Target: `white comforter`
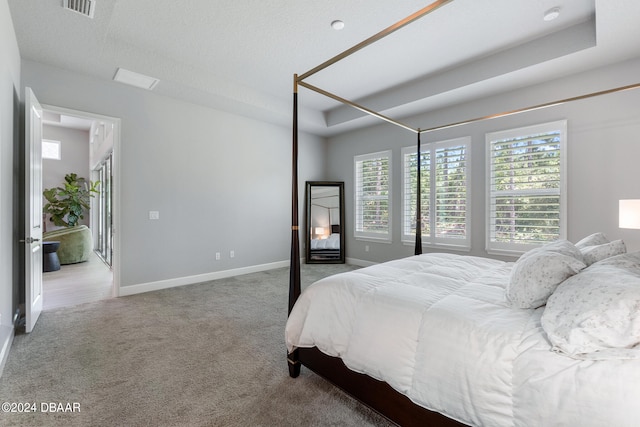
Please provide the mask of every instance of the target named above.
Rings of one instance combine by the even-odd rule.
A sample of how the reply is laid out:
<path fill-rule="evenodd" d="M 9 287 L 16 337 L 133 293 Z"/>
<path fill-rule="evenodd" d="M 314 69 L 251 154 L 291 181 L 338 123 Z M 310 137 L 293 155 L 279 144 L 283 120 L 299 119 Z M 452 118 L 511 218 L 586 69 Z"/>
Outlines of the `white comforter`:
<path fill-rule="evenodd" d="M 340 234 L 336 233 L 331 235 L 326 239 L 312 239 L 310 243 L 310 249 L 314 250 L 325 249 L 340 249 Z"/>
<path fill-rule="evenodd" d="M 341 357 L 349 368 L 386 382 L 418 404 L 468 424 L 482 426 L 640 426 L 640 360 L 583 361 L 573 359 L 553 352 L 539 321 L 544 307 L 535 310 L 510 308 L 506 300 L 504 291 L 513 264 L 484 258 L 443 254 L 426 254 L 377 265 L 323 279 L 312 285 L 303 292 L 292 311 L 286 326 L 286 342 L 289 352 L 298 347 L 317 347 L 326 354 Z"/>

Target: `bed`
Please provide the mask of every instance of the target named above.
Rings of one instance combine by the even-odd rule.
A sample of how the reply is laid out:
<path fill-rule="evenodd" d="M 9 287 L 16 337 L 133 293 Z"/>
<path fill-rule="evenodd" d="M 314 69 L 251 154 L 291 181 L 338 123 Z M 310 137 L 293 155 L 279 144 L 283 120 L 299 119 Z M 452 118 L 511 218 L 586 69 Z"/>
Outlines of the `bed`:
<path fill-rule="evenodd" d="M 341 258 L 341 248 L 340 225 L 331 225 L 331 233 L 327 238 L 319 239 L 315 238 L 310 240 L 310 256 L 317 260 L 335 260 Z"/>
<path fill-rule="evenodd" d="M 558 425 L 575 426 L 640 426 L 640 324 L 640 253 L 627 253 L 619 241 L 583 246 L 601 251 L 595 255 L 568 242 L 558 241 L 529 252 L 513 263 L 478 257 L 435 253 L 409 257 L 322 279 L 305 289 L 291 311 L 285 331 L 287 350 L 304 364 L 401 425 L 445 425 L 504 426 Z"/>
<path fill-rule="evenodd" d="M 638 254 L 619 253 L 620 242 L 592 242 L 591 252 L 583 254 L 583 248 L 564 249 L 574 254 L 553 278 L 544 276 L 550 271 L 546 265 L 565 258 L 553 253 L 553 245 L 540 251 L 546 252 L 545 267 L 532 262 L 542 256 L 534 250 L 513 263 L 470 257 L 435 254 L 422 255 L 420 200 L 417 196 L 415 256 L 323 280 L 301 293 L 298 202 L 298 87 L 303 87 L 418 135 L 416 156 L 420 157 L 420 134 L 530 111 L 640 87 L 640 83 L 549 102 L 427 128 L 413 127 L 308 83 L 306 79 L 453 1 L 437 0 L 422 9 L 308 71 L 293 77 L 291 240 L 288 318 L 286 330 L 287 360 L 290 376 L 297 377 L 304 365 L 400 425 L 523 425 L 594 425 L 640 426 L 640 414 L 633 397 L 640 395 L 640 367 L 638 356 L 640 299 L 637 295 L 640 272 Z M 587 301 L 580 292 L 584 283 L 597 295 L 620 292 L 605 301 Z M 621 330 L 589 330 L 570 323 L 586 317 L 586 325 L 619 326 Z M 361 311 L 360 300 L 370 300 L 374 305 Z M 540 286 L 521 287 L 534 276 Z M 314 326 L 321 324 L 331 325 L 331 334 Z M 591 304 L 592 311 L 574 312 Z M 366 335 L 367 330 L 379 332 L 382 336 Z M 602 309 L 615 300 L 619 305 Z M 620 276 L 622 283 L 608 281 Z M 607 313 L 619 316 L 612 322 Z M 421 181 L 418 161 L 417 182 Z M 630 294 L 626 301 L 618 296 Z M 600 318 L 588 318 L 595 312 Z"/>

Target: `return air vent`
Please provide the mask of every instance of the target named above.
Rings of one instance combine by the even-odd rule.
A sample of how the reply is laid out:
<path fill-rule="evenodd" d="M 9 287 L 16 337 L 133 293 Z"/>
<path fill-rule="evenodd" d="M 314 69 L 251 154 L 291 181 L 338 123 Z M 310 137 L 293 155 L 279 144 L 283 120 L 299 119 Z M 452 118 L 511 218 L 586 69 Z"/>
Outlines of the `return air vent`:
<path fill-rule="evenodd" d="M 63 0 L 63 8 L 70 10 L 88 17 L 93 19 L 94 15 L 95 8 L 95 4 L 96 0 Z"/>

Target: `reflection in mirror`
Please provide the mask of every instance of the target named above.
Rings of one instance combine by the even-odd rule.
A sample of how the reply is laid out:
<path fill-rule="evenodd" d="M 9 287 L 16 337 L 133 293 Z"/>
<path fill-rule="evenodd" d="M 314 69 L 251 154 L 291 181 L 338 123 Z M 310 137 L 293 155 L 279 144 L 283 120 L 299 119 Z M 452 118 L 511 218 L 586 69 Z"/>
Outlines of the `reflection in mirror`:
<path fill-rule="evenodd" d="M 344 236 L 344 182 L 315 181 L 306 181 L 306 263 L 345 263 Z"/>

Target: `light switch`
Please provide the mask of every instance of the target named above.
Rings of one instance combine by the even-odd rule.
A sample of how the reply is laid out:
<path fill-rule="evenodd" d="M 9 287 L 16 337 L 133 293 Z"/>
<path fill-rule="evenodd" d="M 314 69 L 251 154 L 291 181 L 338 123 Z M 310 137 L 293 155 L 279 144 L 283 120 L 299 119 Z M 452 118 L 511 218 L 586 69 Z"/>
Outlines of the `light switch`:
<path fill-rule="evenodd" d="M 158 220 L 159 218 L 159 211 L 149 211 L 149 219 L 152 220 Z"/>

